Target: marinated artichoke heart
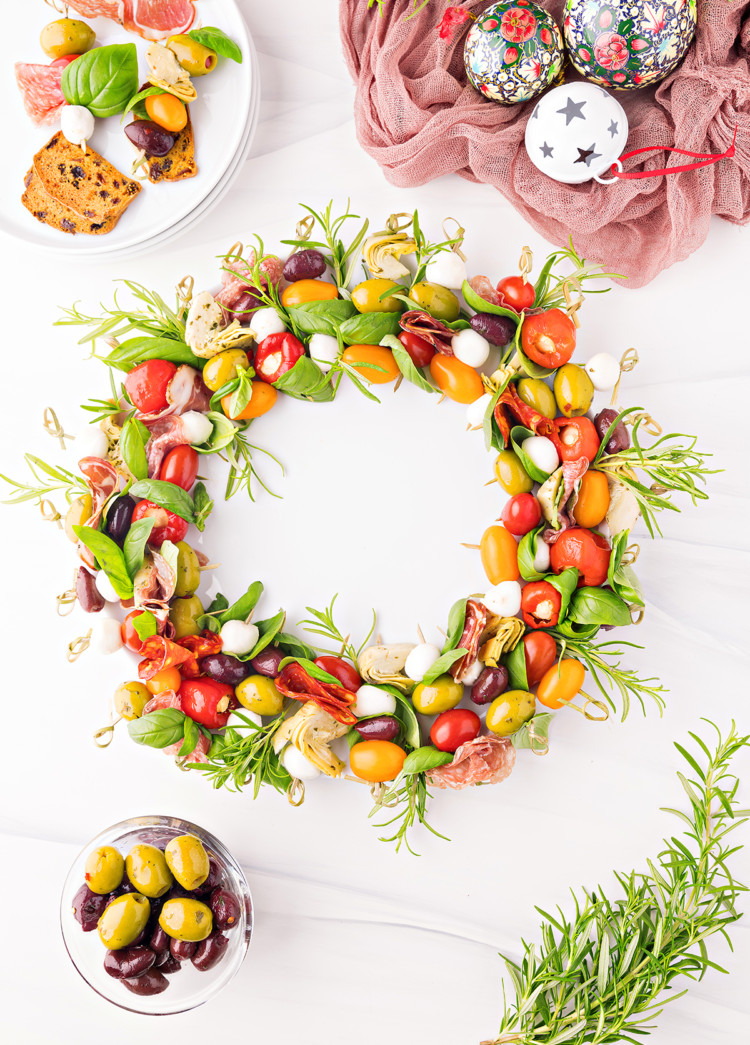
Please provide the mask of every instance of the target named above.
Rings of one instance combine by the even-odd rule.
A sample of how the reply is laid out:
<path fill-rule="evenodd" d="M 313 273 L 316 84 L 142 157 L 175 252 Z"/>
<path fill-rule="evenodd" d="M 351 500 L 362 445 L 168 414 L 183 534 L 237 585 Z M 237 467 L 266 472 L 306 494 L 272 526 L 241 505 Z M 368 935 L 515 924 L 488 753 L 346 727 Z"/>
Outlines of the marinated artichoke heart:
<path fill-rule="evenodd" d="M 180 65 L 174 52 L 162 45 L 154 42 L 150 44 L 145 53 L 146 60 L 149 68 L 149 83 L 174 95 L 187 103 L 194 101 L 197 96 L 197 92 L 186 70 Z"/>
<path fill-rule="evenodd" d="M 556 471 L 551 474 L 539 489 L 536 496 L 541 508 L 543 516 L 553 529 L 560 529 L 560 522 L 558 516 L 559 503 L 564 491 L 565 486 L 562 465 Z"/>
<path fill-rule="evenodd" d="M 525 631 L 525 627 L 522 621 L 516 617 L 494 617 L 485 629 L 481 638 L 482 643 L 478 654 L 480 661 L 491 667 L 497 667 L 502 655 L 510 652 L 515 648 Z"/>
<path fill-rule="evenodd" d="M 610 500 L 606 515 L 606 522 L 612 537 L 623 531 L 632 529 L 635 523 L 640 516 L 640 509 L 637 499 L 631 490 L 615 477 L 608 474 L 607 478 L 610 496 Z"/>
<path fill-rule="evenodd" d="M 284 721 L 273 737 L 274 750 L 278 755 L 288 742 L 296 747 L 311 763 L 323 773 L 332 777 L 340 776 L 345 764 L 330 750 L 330 743 L 346 734 L 350 727 L 337 721 L 330 715 L 309 700 L 293 715 Z"/>
<path fill-rule="evenodd" d="M 391 279 L 396 280 L 409 273 L 408 268 L 398 260 L 402 255 L 414 253 L 416 249 L 416 242 L 404 233 L 392 233 L 386 231 L 372 235 L 365 242 L 363 248 L 363 258 L 368 269 L 374 277 Z"/>
<path fill-rule="evenodd" d="M 193 296 L 187 315 L 185 338 L 186 342 L 196 356 L 207 359 L 227 349 L 250 343 L 254 337 L 247 328 L 243 328 L 236 319 L 224 326 L 224 313 L 222 307 L 209 292 L 205 291 Z"/>
<path fill-rule="evenodd" d="M 410 693 L 415 686 L 415 682 L 407 677 L 403 672 L 406 660 L 414 645 L 409 643 L 402 643 L 389 646 L 379 645 L 369 647 L 358 657 L 358 668 L 361 676 L 365 682 L 376 684 L 388 684 L 405 694 Z"/>

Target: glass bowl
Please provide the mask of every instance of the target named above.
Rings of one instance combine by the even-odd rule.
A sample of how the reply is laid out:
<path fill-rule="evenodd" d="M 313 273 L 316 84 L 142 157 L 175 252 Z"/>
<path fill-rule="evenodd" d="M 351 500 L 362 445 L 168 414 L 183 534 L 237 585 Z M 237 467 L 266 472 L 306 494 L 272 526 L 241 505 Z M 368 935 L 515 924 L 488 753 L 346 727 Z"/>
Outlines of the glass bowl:
<path fill-rule="evenodd" d="M 68 874 L 62 891 L 60 915 L 62 935 L 68 953 L 79 974 L 98 994 L 114 1004 L 133 1012 L 155 1015 L 173 1014 L 194 1008 L 214 998 L 233 978 L 242 964 L 252 935 L 253 913 L 251 894 L 242 870 L 223 844 L 205 829 L 179 818 L 166 816 L 144 816 L 129 819 L 111 826 L 92 839 L 77 856 Z M 103 961 L 107 952 L 95 930 L 84 933 L 73 913 L 73 900 L 84 881 L 84 869 L 87 856 L 95 848 L 105 845 L 116 847 L 125 856 L 135 844 L 144 843 L 163 848 L 174 836 L 192 834 L 198 837 L 221 871 L 220 885 L 234 894 L 240 905 L 239 923 L 225 932 L 229 942 L 222 958 L 213 968 L 204 972 L 197 971 L 190 961 L 183 962 L 180 969 L 167 977 L 170 985 L 160 994 L 145 996 L 135 995 L 121 982 L 105 972 Z"/>

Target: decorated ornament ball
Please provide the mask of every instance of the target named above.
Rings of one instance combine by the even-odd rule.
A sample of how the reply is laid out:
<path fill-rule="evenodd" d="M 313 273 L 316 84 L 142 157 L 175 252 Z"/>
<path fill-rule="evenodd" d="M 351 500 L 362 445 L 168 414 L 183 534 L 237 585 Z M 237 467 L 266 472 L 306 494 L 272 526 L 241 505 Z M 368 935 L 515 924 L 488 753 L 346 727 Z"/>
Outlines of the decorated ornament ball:
<path fill-rule="evenodd" d="M 564 63 L 563 39 L 559 27 L 548 13 L 529 0 L 503 1 L 489 7 L 472 26 L 467 36 L 464 52 L 464 59 L 468 77 L 473 86 L 489 99 L 505 105 L 512 105 L 535 97 L 560 78 Z"/>

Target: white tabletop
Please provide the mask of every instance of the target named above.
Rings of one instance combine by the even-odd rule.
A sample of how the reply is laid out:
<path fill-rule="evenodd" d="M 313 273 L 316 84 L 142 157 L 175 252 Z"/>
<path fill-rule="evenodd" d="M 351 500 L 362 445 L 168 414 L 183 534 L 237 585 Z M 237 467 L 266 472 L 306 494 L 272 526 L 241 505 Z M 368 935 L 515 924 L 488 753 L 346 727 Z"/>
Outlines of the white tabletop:
<path fill-rule="evenodd" d="M 748 397 L 747 277 L 750 239 L 745 231 L 716 220 L 704 248 L 642 290 L 616 289 L 585 304 L 580 355 L 637 347 L 642 359 L 620 399 L 646 407 L 669 430 L 695 432 L 721 472 L 709 480 L 710 500 L 664 518 L 662 541 L 642 540 L 639 567 L 648 603 L 631 661 L 645 675 L 659 675 L 670 690 L 665 714 L 634 712 L 625 724 L 590 725 L 572 713 L 558 715 L 549 757 L 521 756 L 511 780 L 495 788 L 435 795 L 431 820 L 452 842 L 417 833 L 418 859 L 378 842 L 363 786 L 326 781 L 311 786 L 300 810 L 272 792 L 258 799 L 210 790 L 200 777 L 178 772 L 161 753 L 134 746 L 122 730 L 108 752 L 97 751 L 91 740 L 116 685 L 135 671 L 126 654 L 65 663 L 65 644 L 89 626 L 83 614 L 58 619 L 53 596 L 69 586 L 74 561 L 62 536 L 30 507 L 3 509 L 0 522 L 4 539 L 2 813 L 3 944 L 0 953 L 4 1040 L 10 1043 L 162 1043 L 166 1035 L 186 1045 L 213 1040 L 320 1044 L 333 1040 L 470 1045 L 495 1034 L 502 1007 L 500 949 L 518 957 L 521 937 L 534 939 L 539 920 L 533 905 L 569 904 L 569 886 L 611 884 L 610 870 L 642 868 L 676 826 L 658 807 L 682 804 L 673 741 L 700 727 L 701 715 L 750 730 L 747 694 L 748 511 L 744 422 Z M 73 466 L 41 429 L 42 408 L 53 405 L 69 432 L 85 422 L 77 404 L 107 392 L 104 368 L 88 361 L 67 328 L 52 327 L 59 305 L 110 301 L 114 278 L 133 278 L 164 293 L 188 271 L 206 288 L 217 283 L 217 253 L 257 231 L 272 250 L 293 231 L 299 203 L 351 205 L 377 227 L 392 212 L 419 208 L 423 225 L 435 233 L 448 214 L 465 224 L 471 269 L 498 277 L 513 271 L 524 243 L 541 259 L 548 249 L 493 189 L 450 177 L 409 192 L 392 188 L 357 144 L 352 116 L 353 89 L 341 56 L 334 3 L 241 3 L 260 52 L 264 86 L 260 122 L 252 152 L 231 192 L 199 226 L 152 256 L 92 264 L 52 262 L 14 242 L 3 242 L 3 357 L 2 472 L 20 476 L 25 450 Z M 342 626 L 358 635 L 374 605 L 385 640 L 412 640 L 417 622 L 432 636 L 458 594 L 482 589 L 480 565 L 459 543 L 475 541 L 499 510 L 497 487 L 483 486 L 492 469 L 478 434 L 465 434 L 463 409 L 405 388 L 370 405 L 351 387 L 328 409 L 285 401 L 257 426 L 258 440 L 288 466 L 286 479 L 267 473 L 285 500 L 220 504 L 201 543 L 220 567 L 213 582 L 232 595 L 258 575 L 266 584 L 265 609 L 285 605 L 292 623 L 339 590 Z M 66 959 L 57 924 L 59 889 L 74 855 L 99 829 L 126 816 L 165 812 L 194 820 L 217 834 L 242 862 L 254 893 L 258 932 L 239 976 L 216 1002 L 166 1023 L 117 1011 L 92 993 Z M 732 974 L 711 973 L 659 1018 L 658 1045 L 735 1045 L 750 1030 L 750 933 L 744 920 L 733 931 L 734 953 L 721 941 L 711 943 L 711 955 Z M 750 881 L 750 848 L 734 860 L 738 880 Z"/>

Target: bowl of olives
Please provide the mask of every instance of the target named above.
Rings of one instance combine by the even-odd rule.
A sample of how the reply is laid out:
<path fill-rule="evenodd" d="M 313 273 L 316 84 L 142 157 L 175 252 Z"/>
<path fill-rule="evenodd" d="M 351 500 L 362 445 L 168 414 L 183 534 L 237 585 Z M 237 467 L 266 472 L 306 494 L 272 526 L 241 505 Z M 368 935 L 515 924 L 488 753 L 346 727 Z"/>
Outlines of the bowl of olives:
<path fill-rule="evenodd" d="M 79 853 L 66 879 L 61 898 L 61 928 L 66 949 L 79 974 L 101 996 L 123 1008 L 145 1014 L 164 1015 L 189 1010 L 210 1000 L 233 978 L 242 963 L 252 935 L 253 915 L 251 895 L 241 868 L 221 842 L 205 830 L 185 820 L 164 816 L 143 816 L 116 823 L 99 834 Z"/>

